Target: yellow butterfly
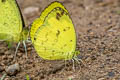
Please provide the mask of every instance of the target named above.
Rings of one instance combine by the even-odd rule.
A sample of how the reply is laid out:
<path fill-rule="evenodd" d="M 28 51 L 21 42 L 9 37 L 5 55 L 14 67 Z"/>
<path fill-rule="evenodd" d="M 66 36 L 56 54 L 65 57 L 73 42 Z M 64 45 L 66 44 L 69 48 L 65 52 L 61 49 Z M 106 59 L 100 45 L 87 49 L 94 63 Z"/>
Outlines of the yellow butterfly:
<path fill-rule="evenodd" d="M 34 47 L 39 56 L 43 58 L 43 59 L 52 60 L 67 60 L 71 59 L 79 53 L 76 53 L 75 48 L 76 50 L 76 35 L 75 31 L 74 26 L 67 10 L 60 2 L 54 2 L 50 4 L 41 14 L 41 16 L 32 23 L 30 32 L 30 36 Z"/>
<path fill-rule="evenodd" d="M 24 28 L 23 30 L 24 25 L 25 27 L 24 23 L 21 13 L 17 4 L 16 0 L 0 0 L 0 41 L 6 41 L 10 43 L 18 43 L 18 45 L 16 49 L 15 55 L 16 55 L 18 47 L 19 47 L 21 41 L 23 41 L 23 43 L 25 47 L 25 52 L 26 50 L 27 52 L 26 47 L 24 40 L 26 40 L 28 35 L 28 30 Z"/>

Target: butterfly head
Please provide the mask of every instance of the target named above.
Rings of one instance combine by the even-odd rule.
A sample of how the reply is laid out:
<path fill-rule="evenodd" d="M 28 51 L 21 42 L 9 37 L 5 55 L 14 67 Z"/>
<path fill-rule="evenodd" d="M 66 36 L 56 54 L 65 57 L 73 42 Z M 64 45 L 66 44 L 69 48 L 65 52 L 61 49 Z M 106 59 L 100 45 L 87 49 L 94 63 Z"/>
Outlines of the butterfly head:
<path fill-rule="evenodd" d="M 22 31 L 21 38 L 20 40 L 23 41 L 28 39 L 29 33 L 29 29 L 26 27 L 24 27 Z"/>

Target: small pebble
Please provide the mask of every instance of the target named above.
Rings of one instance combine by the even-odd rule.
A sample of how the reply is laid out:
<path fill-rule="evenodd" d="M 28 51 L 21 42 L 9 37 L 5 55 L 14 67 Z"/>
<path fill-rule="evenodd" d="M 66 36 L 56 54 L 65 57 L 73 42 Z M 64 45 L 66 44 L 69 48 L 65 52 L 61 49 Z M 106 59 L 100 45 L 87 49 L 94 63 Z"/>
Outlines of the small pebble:
<path fill-rule="evenodd" d="M 18 58 L 19 57 L 22 57 L 23 53 L 17 53 Z"/>
<path fill-rule="evenodd" d="M 11 65 L 7 68 L 5 70 L 7 74 L 12 76 L 13 75 L 18 74 L 16 73 L 20 71 L 20 67 L 18 63 L 15 64 Z"/>
<path fill-rule="evenodd" d="M 0 66 L 0 72 L 4 71 L 4 67 Z"/>
<path fill-rule="evenodd" d="M 3 60 L 7 60 L 7 56 L 5 54 L 2 58 Z"/>
<path fill-rule="evenodd" d="M 11 55 L 7 57 L 10 59 L 13 59 L 14 57 L 15 56 Z"/>
<path fill-rule="evenodd" d="M 40 11 L 39 10 L 39 8 L 37 7 L 32 6 L 34 7 L 29 7 L 24 9 L 24 11 L 23 11 L 25 15 L 31 14 L 32 13 Z"/>
<path fill-rule="evenodd" d="M 0 55 L 4 55 L 5 51 L 4 47 L 0 47 Z"/>
<path fill-rule="evenodd" d="M 7 51 L 5 51 L 5 55 L 10 55 L 11 53 L 11 51 L 9 50 Z"/>
<path fill-rule="evenodd" d="M 27 50 L 30 51 L 33 49 L 30 47 L 28 47 Z"/>
<path fill-rule="evenodd" d="M 110 77 L 114 77 L 115 76 L 114 72 L 108 72 L 108 76 Z"/>

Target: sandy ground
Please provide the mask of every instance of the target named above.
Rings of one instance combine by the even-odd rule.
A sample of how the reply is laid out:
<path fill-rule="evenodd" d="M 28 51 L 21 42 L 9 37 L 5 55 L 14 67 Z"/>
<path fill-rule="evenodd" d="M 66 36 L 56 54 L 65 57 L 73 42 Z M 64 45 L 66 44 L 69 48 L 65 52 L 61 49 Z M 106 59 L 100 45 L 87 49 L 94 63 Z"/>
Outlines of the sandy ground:
<path fill-rule="evenodd" d="M 24 80 L 26 79 L 26 75 L 29 75 L 31 79 L 29 80 L 120 80 L 120 28 L 120 1 L 118 0 L 58 0 L 66 7 L 70 14 L 72 19 L 75 26 L 77 38 L 77 48 L 80 52 L 80 56 L 79 54 L 78 56 L 84 63 L 79 64 L 75 63 L 75 71 L 73 70 L 73 66 L 72 61 L 68 61 L 65 67 L 65 61 L 50 61 L 41 59 L 37 54 L 34 49 L 31 43 L 27 43 L 28 57 L 26 60 L 25 55 L 25 54 L 23 46 L 20 47 L 17 56 L 16 61 L 13 61 L 14 54 L 15 48 L 11 49 L 8 49 L 6 44 L 1 43 L 0 46 L 0 77 L 7 72 L 4 70 L 11 65 L 18 63 L 20 68 L 20 70 L 12 76 L 8 75 L 6 76 L 5 80 Z M 36 18 L 40 16 L 41 11 L 49 4 L 56 0 L 17 0 L 25 20 L 26 24 L 26 25 L 30 25 Z"/>

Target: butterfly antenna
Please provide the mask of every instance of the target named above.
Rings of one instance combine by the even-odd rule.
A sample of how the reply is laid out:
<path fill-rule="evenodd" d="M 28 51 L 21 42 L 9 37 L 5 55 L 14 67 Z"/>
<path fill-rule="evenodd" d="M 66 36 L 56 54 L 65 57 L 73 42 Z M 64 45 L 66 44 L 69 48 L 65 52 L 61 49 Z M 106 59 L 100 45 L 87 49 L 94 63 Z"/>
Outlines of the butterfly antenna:
<path fill-rule="evenodd" d="M 23 41 L 24 49 L 25 49 L 26 59 L 27 57 L 27 49 L 25 41 Z"/>
<path fill-rule="evenodd" d="M 16 59 L 16 54 L 17 56 L 18 49 L 20 45 L 20 41 L 17 45 L 15 53 L 14 60 Z"/>

